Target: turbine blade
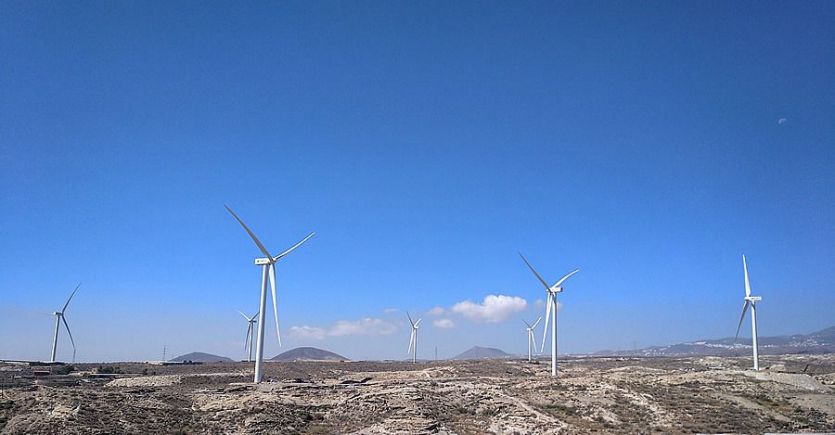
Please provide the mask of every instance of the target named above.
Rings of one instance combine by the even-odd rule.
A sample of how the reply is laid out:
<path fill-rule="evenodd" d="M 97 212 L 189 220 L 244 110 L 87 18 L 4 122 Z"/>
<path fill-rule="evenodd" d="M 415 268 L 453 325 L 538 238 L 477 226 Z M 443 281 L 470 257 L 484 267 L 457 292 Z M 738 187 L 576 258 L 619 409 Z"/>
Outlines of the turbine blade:
<path fill-rule="evenodd" d="M 552 295 L 549 291 L 547 298 L 546 304 L 547 304 L 545 320 L 543 331 L 543 338 L 540 353 L 544 351 L 544 346 L 546 341 L 548 329 L 548 323 L 551 312 L 551 301 Z"/>
<path fill-rule="evenodd" d="M 259 315 L 260 311 L 258 312 L 256 312 L 252 317 L 248 318 L 248 322 L 249 320 L 250 322 L 254 320 Z"/>
<path fill-rule="evenodd" d="M 81 284 L 79 283 L 75 289 L 73 291 L 66 302 L 61 310 L 62 314 L 66 309 L 74 295 L 77 291 L 79 288 Z"/>
<path fill-rule="evenodd" d="M 239 223 L 245 230 L 255 243 L 261 252 L 268 258 L 272 259 L 272 257 L 268 251 L 255 235 L 238 216 L 228 206 L 224 205 L 227 210 Z"/>
<path fill-rule="evenodd" d="M 235 310 L 240 314 L 248 321 L 251 319 L 242 312 L 238 310 Z"/>
<path fill-rule="evenodd" d="M 542 319 L 542 317 L 540 316 L 533 325 L 534 326 L 531 326 L 532 329 L 536 328 L 536 327 L 538 324 Z"/>
<path fill-rule="evenodd" d="M 535 335 L 532 330 L 530 333 L 530 339 L 533 343 L 533 348 L 535 351 L 536 345 L 535 339 Z"/>
<path fill-rule="evenodd" d="M 276 280 L 275 271 L 275 265 L 270 263 L 269 268 L 269 274 L 272 296 L 273 305 L 276 330 L 278 341 L 280 347 L 282 346 L 280 333 L 279 320 L 277 306 Z"/>
<path fill-rule="evenodd" d="M 273 258 L 273 261 L 276 261 L 285 256 L 297 248 L 314 235 L 315 235 L 315 232 L 311 232 L 311 233 L 291 247 Z"/>
<path fill-rule="evenodd" d="M 412 325 L 413 328 L 415 326 L 414 322 L 410 316 L 409 312 L 407 311 L 406 313 L 411 325 Z"/>
<path fill-rule="evenodd" d="M 550 289 L 546 282 L 538 273 L 520 252 L 519 253 L 520 256 L 528 267 L 547 290 Z"/>
<path fill-rule="evenodd" d="M 525 323 L 525 324 L 528 328 L 529 329 L 533 328 L 532 327 L 526 320 L 522 319 L 523 323 Z"/>
<path fill-rule="evenodd" d="M 419 319 L 415 322 L 414 327 L 417 328 L 419 324 L 422 320 L 422 319 L 423 318 Z"/>
<path fill-rule="evenodd" d="M 73 358 L 74 360 L 76 347 L 74 343 L 74 340 L 67 322 L 64 316 L 62 315 L 61 314 L 61 318 L 64 324 L 68 334 L 70 338 L 73 349 Z"/>
<path fill-rule="evenodd" d="M 411 353 L 411 351 L 415 336 L 415 330 L 413 329 L 412 328 L 410 336 L 409 345 L 407 352 L 408 353 L 406 354 Z"/>
<path fill-rule="evenodd" d="M 749 278 L 746 259 L 744 254 L 743 254 L 744 278 L 746 297 L 751 295 L 749 294 L 751 294 Z"/>
<path fill-rule="evenodd" d="M 565 275 L 556 282 L 553 287 L 558 287 L 566 280 L 570 277 L 580 271 L 577 269 Z"/>
<path fill-rule="evenodd" d="M 248 326 L 246 335 L 244 348 L 245 352 L 246 352 L 250 338 L 251 333 L 252 329 L 252 323 L 248 323 Z"/>
<path fill-rule="evenodd" d="M 738 337 L 738 335 L 747 310 L 750 304 L 750 303 L 747 299 L 744 303 L 742 310 L 741 316 L 739 322 L 737 332 L 736 330 L 735 341 Z"/>

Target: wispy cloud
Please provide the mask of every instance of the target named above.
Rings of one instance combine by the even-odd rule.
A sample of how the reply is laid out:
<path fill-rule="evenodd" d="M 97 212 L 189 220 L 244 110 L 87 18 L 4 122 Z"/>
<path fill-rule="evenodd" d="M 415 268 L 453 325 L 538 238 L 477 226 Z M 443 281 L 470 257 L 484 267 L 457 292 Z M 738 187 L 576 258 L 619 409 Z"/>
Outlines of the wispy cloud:
<path fill-rule="evenodd" d="M 428 311 L 428 314 L 435 316 L 439 316 L 443 314 L 444 314 L 445 311 L 443 307 L 437 306 Z"/>
<path fill-rule="evenodd" d="M 785 124 L 788 120 L 785 118 L 779 118 L 777 122 L 778 125 L 782 125 Z"/>
<path fill-rule="evenodd" d="M 525 309 L 527 305 L 527 301 L 521 297 L 502 295 L 487 295 L 484 299 L 482 303 L 477 303 L 467 300 L 457 303 L 450 309 L 454 312 L 458 313 L 471 320 L 479 322 L 497 323 L 504 320 L 513 313 L 521 311 Z"/>
<path fill-rule="evenodd" d="M 341 320 L 328 327 L 318 327 L 305 325 L 299 326 L 293 326 L 289 329 L 291 335 L 298 338 L 309 338 L 321 340 L 327 337 L 358 336 L 372 336 L 389 335 L 396 332 L 397 328 L 393 323 L 377 318 L 368 317 L 353 321 Z"/>
<path fill-rule="evenodd" d="M 384 308 L 383 311 L 386 314 L 390 314 L 395 313 L 399 311 L 399 309 L 391 307 L 387 308 Z"/>
<path fill-rule="evenodd" d="M 433 321 L 433 325 L 436 327 L 443 329 L 450 329 L 455 327 L 455 324 L 451 319 L 445 318 L 441 319 L 438 319 Z"/>

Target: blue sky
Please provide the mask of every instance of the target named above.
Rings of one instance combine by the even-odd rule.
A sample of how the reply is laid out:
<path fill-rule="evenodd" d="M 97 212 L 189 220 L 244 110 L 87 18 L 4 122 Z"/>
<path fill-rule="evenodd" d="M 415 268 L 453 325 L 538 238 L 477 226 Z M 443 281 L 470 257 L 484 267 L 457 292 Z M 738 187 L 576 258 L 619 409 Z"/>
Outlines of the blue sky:
<path fill-rule="evenodd" d="M 409 335 L 404 310 L 424 316 L 420 357 L 451 356 L 477 343 L 523 353 L 527 340 L 520 318 L 536 319 L 544 293 L 516 254 L 521 250 L 549 281 L 578 266 L 582 271 L 567 282 L 560 313 L 560 351 L 583 352 L 733 335 L 742 301 L 741 253 L 747 254 L 754 292 L 764 297 L 758 311 L 762 335 L 815 331 L 835 324 L 835 196 L 835 6 L 830 2 L 574 2 L 286 2 L 265 4 L 100 2 L 60 3 L 2 1 L 0 19 L 0 358 L 48 359 L 53 312 L 78 282 L 84 283 L 67 314 L 82 360 L 158 359 L 165 343 L 172 354 L 198 350 L 240 357 L 246 324 L 234 310 L 256 311 L 261 272 L 251 262 L 259 252 L 222 205 L 231 205 L 272 251 L 279 251 L 315 229 L 317 235 L 277 267 L 285 349 L 300 345 L 322 346 L 353 358 L 405 358 Z M 489 294 L 509 296 L 486 308 L 481 304 Z M 68 342 L 62 340 L 58 356 L 69 358 Z M 280 351 L 273 338 L 266 349 L 270 356 Z"/>

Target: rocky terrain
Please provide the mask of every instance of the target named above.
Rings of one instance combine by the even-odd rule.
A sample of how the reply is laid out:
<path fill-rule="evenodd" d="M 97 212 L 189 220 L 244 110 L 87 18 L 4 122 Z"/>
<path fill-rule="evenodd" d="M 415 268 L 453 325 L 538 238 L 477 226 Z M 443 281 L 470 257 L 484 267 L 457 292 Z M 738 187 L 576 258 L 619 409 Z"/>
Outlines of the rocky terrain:
<path fill-rule="evenodd" d="M 31 367 L 19 364 L 0 364 L 0 432 L 15 434 L 80 433 L 283 433 L 328 434 L 437 433 L 441 434 L 582 433 L 748 433 L 803 431 L 835 431 L 835 355 L 799 355 L 763 358 L 761 372 L 747 370 L 751 358 L 577 358 L 561 362 L 559 379 L 548 376 L 548 364 L 514 360 L 450 361 L 434 363 L 324 362 L 266 363 L 266 383 L 251 385 L 252 365 L 243 363 L 159 366 L 129 363 L 98 365 Z M 32 369 L 52 371 L 53 375 L 36 374 Z"/>

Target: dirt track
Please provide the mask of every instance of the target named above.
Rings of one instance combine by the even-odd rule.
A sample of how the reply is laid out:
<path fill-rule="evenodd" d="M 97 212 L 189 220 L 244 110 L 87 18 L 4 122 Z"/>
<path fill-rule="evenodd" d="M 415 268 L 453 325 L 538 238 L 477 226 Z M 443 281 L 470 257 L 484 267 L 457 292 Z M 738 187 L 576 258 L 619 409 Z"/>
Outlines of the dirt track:
<path fill-rule="evenodd" d="M 97 380 L 74 375 L 34 380 L 24 378 L 29 368 L 3 367 L 0 377 L 0 433 L 74 433 L 430 433 L 469 434 L 492 433 L 673 433 L 710 432 L 753 433 L 795 431 L 835 431 L 835 356 L 817 356 L 767 357 L 762 363 L 769 369 L 756 373 L 740 368 L 748 360 L 727 358 L 654 359 L 595 358 L 566 360 L 558 381 L 548 376 L 548 365 L 515 361 L 444 362 L 419 364 L 358 362 L 354 363 L 269 363 L 265 374 L 271 381 L 257 386 L 250 384 L 252 365 L 242 363 L 163 367 L 139 364 L 117 364 L 124 373 L 114 380 Z M 78 370 L 92 370 L 94 365 L 76 365 Z"/>

